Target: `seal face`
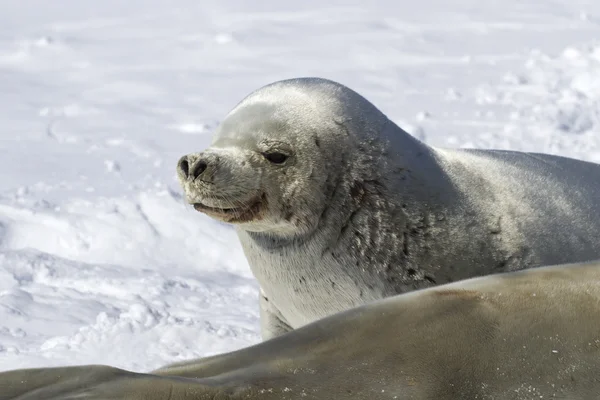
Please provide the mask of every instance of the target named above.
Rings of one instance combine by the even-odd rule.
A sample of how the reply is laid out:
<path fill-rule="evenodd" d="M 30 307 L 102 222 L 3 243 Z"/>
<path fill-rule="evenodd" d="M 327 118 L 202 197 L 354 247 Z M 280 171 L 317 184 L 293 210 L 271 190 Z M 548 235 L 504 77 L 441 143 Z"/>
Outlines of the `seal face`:
<path fill-rule="evenodd" d="M 247 232 L 262 232 L 290 239 L 308 234 L 317 227 L 320 217 L 327 205 L 327 197 L 332 195 L 338 180 L 334 173 L 344 166 L 341 148 L 349 145 L 346 133 L 340 131 L 336 116 L 343 113 L 344 103 L 330 101 L 324 92 L 313 96 L 309 91 L 299 89 L 290 82 L 263 89 L 250 96 L 234 109 L 217 129 L 211 146 L 206 151 L 185 156 L 180 159 L 178 165 L 178 175 L 188 200 L 199 211 L 225 222 L 234 223 Z M 335 85 L 330 85 L 330 90 L 336 90 Z"/>
<path fill-rule="evenodd" d="M 249 95 L 232 110 L 217 129 L 209 149 L 184 156 L 178 161 L 178 176 L 188 202 L 198 211 L 235 226 L 250 267 L 261 286 L 260 304 L 263 338 L 273 337 L 339 311 L 396 294 L 476 276 L 552 264 L 587 261 L 600 257 L 600 165 L 555 156 L 504 151 L 439 149 L 425 145 L 394 124 L 369 101 L 341 84 L 318 78 L 300 78 L 272 83 Z"/>

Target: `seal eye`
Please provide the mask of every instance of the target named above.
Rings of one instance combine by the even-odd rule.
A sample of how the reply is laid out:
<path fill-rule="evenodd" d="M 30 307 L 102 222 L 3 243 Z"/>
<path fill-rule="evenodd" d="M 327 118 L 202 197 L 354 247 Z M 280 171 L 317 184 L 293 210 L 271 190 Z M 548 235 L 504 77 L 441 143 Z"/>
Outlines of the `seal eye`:
<path fill-rule="evenodd" d="M 273 152 L 271 153 L 263 153 L 263 155 L 266 159 L 272 163 L 277 164 L 281 164 L 287 160 L 288 156 L 282 153 L 277 152 Z"/>

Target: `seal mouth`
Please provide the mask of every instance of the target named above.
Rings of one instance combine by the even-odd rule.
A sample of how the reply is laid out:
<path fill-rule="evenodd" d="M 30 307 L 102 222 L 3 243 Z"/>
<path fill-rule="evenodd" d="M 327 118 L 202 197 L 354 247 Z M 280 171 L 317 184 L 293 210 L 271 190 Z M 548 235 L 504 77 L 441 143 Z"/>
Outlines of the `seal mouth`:
<path fill-rule="evenodd" d="M 248 202 L 247 206 L 232 208 L 227 208 L 211 207 L 199 202 L 193 203 L 192 205 L 194 209 L 216 219 L 231 223 L 237 223 L 248 222 L 256 219 L 260 216 L 260 212 L 265 201 L 265 194 L 259 196 L 253 200 Z"/>

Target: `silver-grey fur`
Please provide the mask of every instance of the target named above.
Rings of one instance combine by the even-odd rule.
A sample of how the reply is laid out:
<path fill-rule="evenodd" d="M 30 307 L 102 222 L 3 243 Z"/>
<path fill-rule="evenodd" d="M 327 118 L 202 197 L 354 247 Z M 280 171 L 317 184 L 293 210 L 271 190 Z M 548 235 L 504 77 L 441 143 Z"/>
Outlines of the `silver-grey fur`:
<path fill-rule="evenodd" d="M 600 257 L 600 165 L 556 156 L 503 151 L 438 149 L 426 145 L 399 128 L 366 99 L 341 84 L 317 78 L 303 78 L 277 82 L 255 91 L 234 108 L 218 128 L 209 149 L 183 157 L 179 164 L 179 177 L 188 201 L 215 218 L 234 223 L 250 266 L 261 287 L 262 335 L 267 339 L 339 311 L 396 294 L 471 277 L 543 265 L 591 260 Z M 273 163 L 264 157 L 274 152 L 290 156 L 282 163 Z"/>
<path fill-rule="evenodd" d="M 482 277 L 392 297 L 331 316 L 255 346 L 205 359 L 172 365 L 149 373 L 135 373 L 105 366 L 87 366 L 10 371 L 0 374 L 0 400 L 305 400 L 409 400 L 516 400 L 549 399 L 587 400 L 597 399 L 600 392 L 600 262 L 585 264 L 556 266 Z"/>

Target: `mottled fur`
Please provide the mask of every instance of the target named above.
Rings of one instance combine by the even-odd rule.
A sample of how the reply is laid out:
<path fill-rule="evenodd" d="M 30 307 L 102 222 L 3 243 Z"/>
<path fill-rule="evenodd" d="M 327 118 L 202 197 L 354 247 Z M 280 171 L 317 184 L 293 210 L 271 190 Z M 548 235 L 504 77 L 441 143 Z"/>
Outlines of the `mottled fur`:
<path fill-rule="evenodd" d="M 201 179 L 189 179 L 179 172 L 188 202 L 218 207 L 248 204 L 263 196 L 259 211 L 235 226 L 251 268 L 262 288 L 261 303 L 264 338 L 269 338 L 334 313 L 378 299 L 417 289 L 480 275 L 558 263 L 585 261 L 600 257 L 600 165 L 555 156 L 502 151 L 437 149 L 427 146 L 403 131 L 362 96 L 339 84 L 314 77 L 277 82 L 252 93 L 231 112 L 216 131 L 211 148 L 185 156 L 191 165 L 199 159 L 207 160 L 209 167 Z M 291 155 L 281 166 L 270 163 L 261 154 L 276 150 Z"/>

